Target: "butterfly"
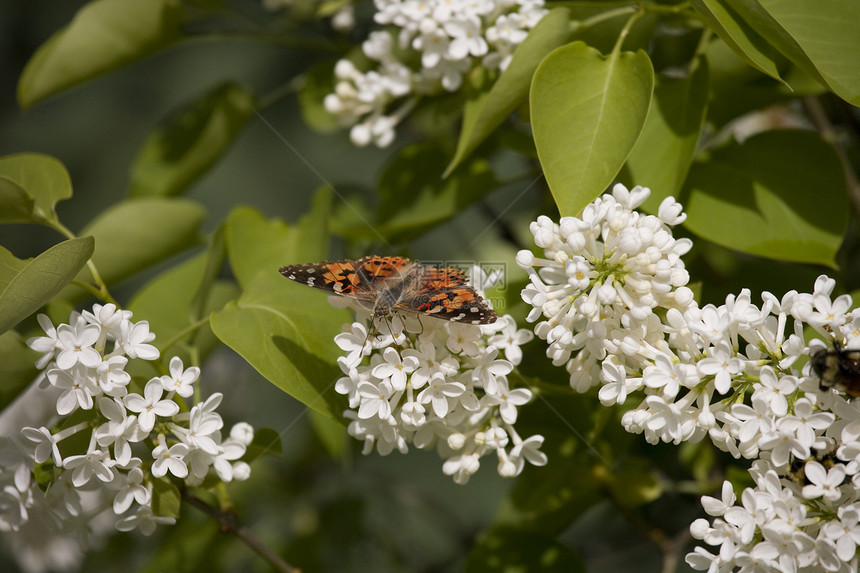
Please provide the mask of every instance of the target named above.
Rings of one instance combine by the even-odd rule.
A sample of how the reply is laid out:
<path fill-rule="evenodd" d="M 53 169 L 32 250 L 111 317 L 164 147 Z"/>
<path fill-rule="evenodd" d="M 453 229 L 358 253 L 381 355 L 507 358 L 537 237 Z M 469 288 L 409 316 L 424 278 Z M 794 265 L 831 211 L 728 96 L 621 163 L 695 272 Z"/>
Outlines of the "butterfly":
<path fill-rule="evenodd" d="M 388 317 L 398 311 L 410 312 L 440 319 L 477 325 L 494 323 L 498 316 L 481 297 L 473 287 L 468 285 L 466 275 L 458 269 L 450 267 L 440 268 L 424 265 L 399 256 L 375 256 L 371 255 L 355 260 L 345 259 L 306 264 L 284 266 L 279 269 L 280 273 L 290 280 L 373 305 L 373 318 Z"/>

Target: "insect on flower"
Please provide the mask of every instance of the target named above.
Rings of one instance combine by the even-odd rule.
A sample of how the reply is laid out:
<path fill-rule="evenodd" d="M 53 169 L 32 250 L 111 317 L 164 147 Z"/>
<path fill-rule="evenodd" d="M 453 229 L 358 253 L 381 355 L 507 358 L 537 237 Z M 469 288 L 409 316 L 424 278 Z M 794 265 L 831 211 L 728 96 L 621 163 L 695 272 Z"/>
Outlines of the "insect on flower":
<path fill-rule="evenodd" d="M 467 276 L 458 269 L 450 267 L 440 268 L 420 264 L 400 256 L 367 256 L 357 260 L 344 259 L 316 263 L 285 266 L 279 269 L 286 278 L 319 289 L 361 301 L 371 306 L 374 318 L 387 317 L 398 311 L 405 311 L 440 319 L 477 325 L 494 323 L 498 317 L 472 286 L 467 285 Z"/>
<path fill-rule="evenodd" d="M 860 350 L 844 349 L 839 341 L 834 341 L 833 348 L 825 348 L 818 351 L 811 358 L 811 368 L 819 378 L 821 389 L 836 388 L 853 397 L 860 397 Z"/>

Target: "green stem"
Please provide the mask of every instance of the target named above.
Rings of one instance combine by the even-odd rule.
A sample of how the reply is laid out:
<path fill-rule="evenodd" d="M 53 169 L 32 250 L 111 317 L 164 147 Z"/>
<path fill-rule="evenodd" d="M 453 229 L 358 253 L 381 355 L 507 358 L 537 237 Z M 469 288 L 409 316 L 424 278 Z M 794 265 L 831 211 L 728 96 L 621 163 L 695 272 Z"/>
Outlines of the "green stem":
<path fill-rule="evenodd" d="M 604 21 L 613 19 L 622 15 L 638 13 L 639 9 L 634 6 L 627 6 L 597 14 L 578 23 L 576 29 L 592 27 Z"/>
<path fill-rule="evenodd" d="M 207 317 L 195 322 L 187 326 L 177 333 L 170 339 L 165 344 L 162 348 L 162 352 L 166 354 L 166 350 L 173 346 L 183 338 L 189 334 L 195 331 L 209 322 L 209 318 Z"/>
<path fill-rule="evenodd" d="M 94 284 L 88 284 L 77 281 L 71 281 L 75 284 L 83 288 L 98 298 L 107 303 L 111 303 L 119 306 L 117 302 L 111 295 L 108 290 L 106 283 L 102 278 L 91 258 L 90 257 L 86 264 L 93 278 Z M 69 239 L 79 238 L 58 220 L 54 218 L 46 221 L 47 224 Z"/>
<path fill-rule="evenodd" d="M 619 34 L 612 51 L 612 54 L 616 55 L 620 53 L 623 44 L 630 30 L 635 22 L 642 17 L 644 13 L 640 10 L 635 10 L 630 16 Z"/>

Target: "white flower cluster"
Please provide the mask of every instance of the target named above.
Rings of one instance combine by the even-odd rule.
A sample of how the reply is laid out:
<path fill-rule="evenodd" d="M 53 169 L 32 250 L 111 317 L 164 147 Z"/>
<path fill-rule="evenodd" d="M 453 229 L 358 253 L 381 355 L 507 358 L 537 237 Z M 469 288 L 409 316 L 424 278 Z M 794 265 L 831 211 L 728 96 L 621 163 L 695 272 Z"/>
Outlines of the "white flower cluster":
<path fill-rule="evenodd" d="M 742 495 L 743 507 L 729 507 L 736 501 L 726 485 L 721 503 L 706 497 L 705 510 L 718 518 L 711 529 L 704 520 L 693 523 L 693 535 L 721 548 L 718 556 L 699 549 L 687 558 L 693 568 L 713 570 L 791 571 L 806 566 L 829 571 L 856 570 L 855 548 L 860 539 L 858 516 L 860 497 L 860 408 L 834 392 L 821 392 L 817 376 L 795 367 L 797 360 L 824 348 L 822 341 L 805 342 L 805 324 L 849 349 L 860 348 L 860 311 L 849 312 L 852 302 L 846 294 L 831 301 L 835 281 L 823 276 L 816 281 L 812 294 L 789 292 L 780 299 L 765 291 L 761 309 L 752 303 L 749 290 L 727 297 L 725 305 L 699 307 L 686 285 L 688 277 L 680 257 L 691 248 L 690 241 L 673 239 L 669 226 L 684 221 L 680 206 L 670 198 L 663 202 L 656 218 L 633 211 L 648 197 L 648 189 L 617 187 L 585 208 L 581 218 L 565 217 L 557 225 L 543 216 L 530 227 L 538 246 L 545 250 L 545 259 L 523 250 L 517 260 L 530 273 L 531 283 L 523 292 L 523 298 L 534 307 L 528 319 L 544 318 L 534 331 L 549 343 L 547 352 L 557 366 L 566 365 L 572 387 L 583 392 L 596 385 L 603 405 L 621 404 L 634 395 L 640 404 L 623 415 L 622 423 L 627 431 L 644 434 L 649 443 L 696 441 L 708 436 L 718 447 L 737 458 L 758 459 L 751 472 L 758 486 Z M 789 478 L 797 465 L 803 468 L 801 483 Z"/>
<path fill-rule="evenodd" d="M 521 345 L 532 338 L 531 331 L 518 328 L 511 315 L 503 315 L 493 324 L 480 326 L 409 315 L 395 315 L 389 320 L 375 320 L 375 334 L 369 335 L 363 321 L 353 323 L 350 331 L 337 335 L 334 341 L 347 353 L 337 360 L 345 375 L 336 382 L 336 392 L 348 396 L 350 408 L 343 413 L 350 421 L 348 432 L 365 443 L 363 454 L 369 454 L 374 448 L 384 456 L 395 449 L 406 454 L 409 443 L 423 449 L 434 447 L 444 460 L 443 472 L 459 484 L 465 484 L 480 467 L 480 457 L 496 452 L 499 475 L 511 478 L 521 473 L 526 461 L 538 466 L 546 464 L 546 455 L 540 451 L 544 438 L 537 434 L 524 439 L 514 429 L 519 407 L 532 399 L 531 391 L 524 388 L 512 389 L 507 376 L 522 359 Z M 369 310 L 355 303 L 349 303 L 361 320 L 370 318 Z M 337 305 L 345 300 L 333 297 Z M 473 277 L 480 273 L 476 266 Z"/>
<path fill-rule="evenodd" d="M 802 467 L 801 480 L 785 479 L 767 461 L 759 460 L 754 463 L 750 472 L 756 484 L 755 488 L 747 488 L 742 492 L 740 505 L 729 481 L 724 482 L 720 499 L 704 496 L 702 502 L 705 512 L 715 518 L 712 524 L 702 517 L 692 523 L 691 532 L 694 537 L 720 549 L 716 555 L 698 546 L 685 559 L 693 569 L 715 572 L 736 570 L 780 573 L 786 571 L 858 571 L 857 548 L 860 543 L 860 474 L 848 475 L 847 468 L 857 465 L 857 461 L 824 465 L 817 461 L 807 461 Z"/>
<path fill-rule="evenodd" d="M 372 32 L 362 46 L 363 54 L 376 64 L 376 68 L 363 73 L 349 60 L 340 60 L 335 67 L 336 89 L 324 99 L 324 106 L 343 126 L 352 128 L 349 135 L 356 146 L 376 145 L 383 148 L 393 141 L 396 127 L 415 105 L 416 99 L 404 100 L 409 94 L 419 95 L 458 91 L 464 76 L 477 65 L 504 71 L 510 62 L 515 49 L 544 15 L 543 0 L 374 0 L 376 10 L 375 21 L 389 29 Z M 391 109 L 399 99 L 399 107 Z"/>
<path fill-rule="evenodd" d="M 17 531 L 36 514 L 55 532 L 77 532 L 83 547 L 92 521 L 108 512 L 116 530 L 125 531 L 136 529 L 149 536 L 159 523 L 174 523 L 174 517 L 157 515 L 153 509 L 153 483 L 169 474 L 189 485 L 200 485 L 212 469 L 220 481 L 243 480 L 249 476 L 250 466 L 240 460 L 253 437 L 253 429 L 246 422 L 234 425 L 228 438 L 222 439 L 223 420 L 216 410 L 223 397 L 219 392 L 192 406 L 191 399 L 200 371 L 197 367 L 184 368 L 178 356 L 170 359 L 169 374 L 148 380 L 140 393 L 130 391 L 135 383 L 126 368 L 130 359 L 156 360 L 160 352 L 150 343 L 155 337 L 146 321 L 131 323 L 132 312 L 118 309 L 113 304 L 95 305 L 92 312 L 72 313 L 69 323 L 54 327 L 47 315 L 37 317 L 47 336 L 31 338 L 27 345 L 44 355 L 37 361 L 42 386 L 33 390 L 57 398 L 51 421 L 40 427 L 23 427 L 21 439 L 7 438 L 0 445 L 5 462 L 0 465 L 0 481 L 4 498 L 0 505 L 0 531 Z"/>

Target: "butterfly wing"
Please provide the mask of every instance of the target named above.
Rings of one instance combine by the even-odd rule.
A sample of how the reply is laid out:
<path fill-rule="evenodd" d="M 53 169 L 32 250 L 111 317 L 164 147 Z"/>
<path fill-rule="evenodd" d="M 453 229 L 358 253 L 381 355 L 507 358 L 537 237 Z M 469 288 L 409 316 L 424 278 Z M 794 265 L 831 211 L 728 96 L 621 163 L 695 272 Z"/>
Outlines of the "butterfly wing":
<path fill-rule="evenodd" d="M 279 269 L 280 273 L 290 280 L 309 286 L 339 295 L 365 300 L 372 300 L 373 296 L 362 282 L 358 269 L 358 261 L 346 259 L 314 263 L 284 266 Z"/>

